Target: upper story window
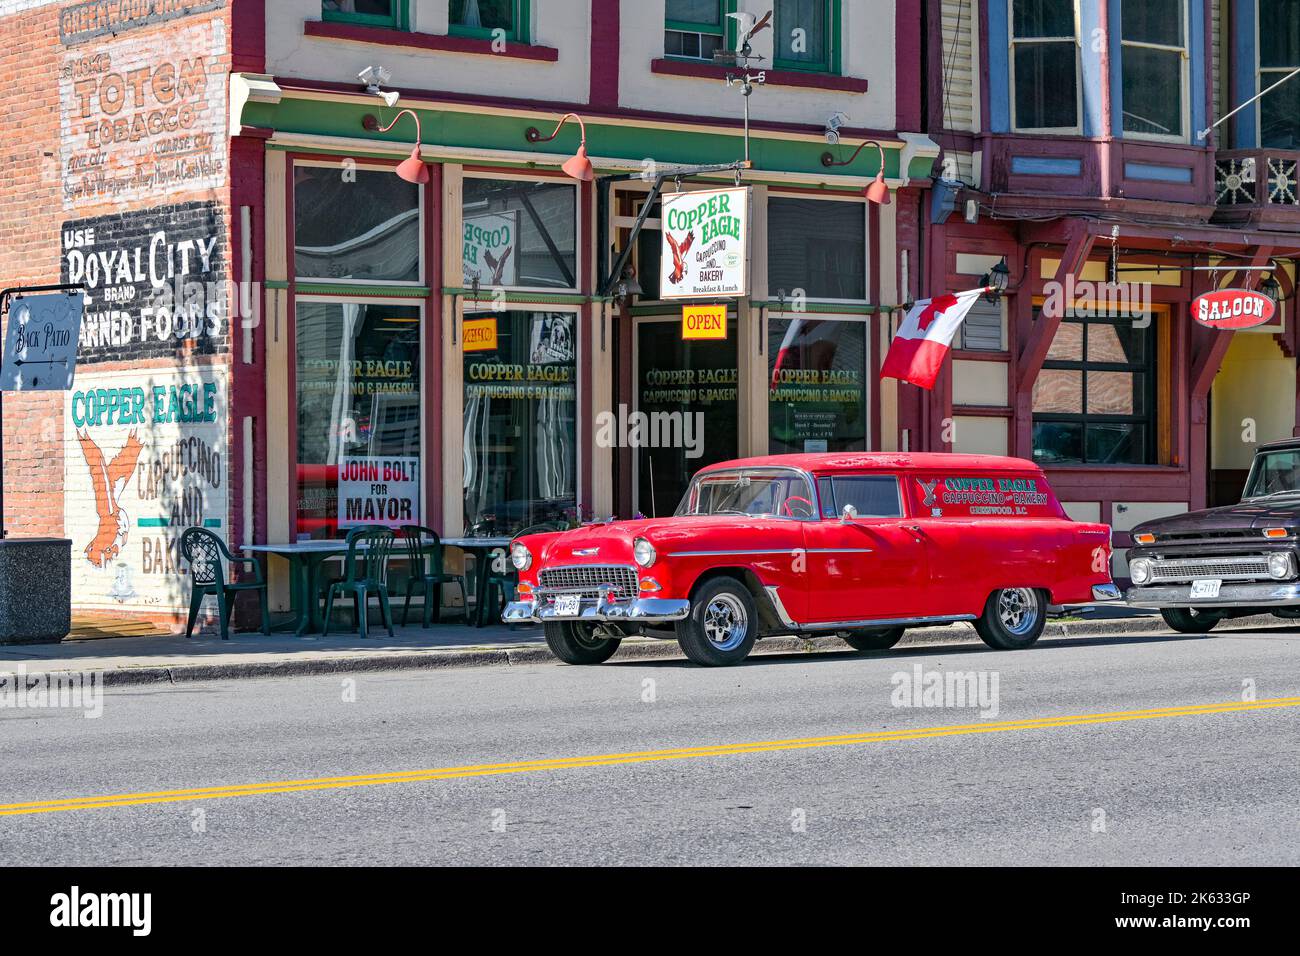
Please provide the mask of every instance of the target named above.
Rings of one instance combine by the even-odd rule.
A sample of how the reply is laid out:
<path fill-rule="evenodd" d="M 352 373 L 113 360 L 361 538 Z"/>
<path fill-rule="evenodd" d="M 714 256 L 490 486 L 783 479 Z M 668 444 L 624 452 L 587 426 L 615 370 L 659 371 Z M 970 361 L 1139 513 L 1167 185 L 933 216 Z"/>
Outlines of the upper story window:
<path fill-rule="evenodd" d="M 1015 129 L 1022 131 L 1077 131 L 1079 127 L 1079 73 L 1076 16 L 1073 0 L 1010 0 L 1011 27 L 1010 50 L 1013 115 L 1012 120 Z"/>
<path fill-rule="evenodd" d="M 712 61 L 713 55 L 725 46 L 725 15 L 728 11 L 729 0 L 665 0 L 665 56 Z"/>
<path fill-rule="evenodd" d="M 528 43 L 529 0 L 449 0 L 449 31 L 451 35 L 494 39 L 502 35 L 507 39 L 522 43 Z"/>
<path fill-rule="evenodd" d="M 322 0 L 322 19 L 329 21 L 338 21 L 368 25 L 404 29 L 407 24 L 407 0 Z"/>
<path fill-rule="evenodd" d="M 839 73 L 838 35 L 840 20 L 840 0 L 775 0 L 773 8 L 774 50 L 774 66 L 781 69 Z"/>
<path fill-rule="evenodd" d="M 1187 86 L 1187 29 L 1186 0 L 1143 0 L 1123 3 L 1121 9 L 1122 131 L 1141 137 L 1182 140 L 1186 138 Z"/>
<path fill-rule="evenodd" d="M 1300 66 L 1300 0 L 1258 0 L 1257 23 L 1269 25 L 1259 31 L 1259 74 L 1258 89 L 1265 90 Z M 1262 97 L 1259 104 L 1259 133 L 1261 146 L 1288 149 L 1300 149 L 1300 82 L 1290 81 Z"/>

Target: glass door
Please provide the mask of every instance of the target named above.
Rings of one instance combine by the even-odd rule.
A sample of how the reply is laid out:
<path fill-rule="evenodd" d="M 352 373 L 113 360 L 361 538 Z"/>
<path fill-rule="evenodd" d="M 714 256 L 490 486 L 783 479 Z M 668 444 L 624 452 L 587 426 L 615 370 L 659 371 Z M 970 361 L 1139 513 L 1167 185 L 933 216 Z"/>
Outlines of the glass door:
<path fill-rule="evenodd" d="M 735 458 L 738 453 L 736 319 L 728 317 L 726 340 L 682 340 L 680 316 L 638 319 L 636 331 L 636 410 L 628 424 L 628 439 L 635 449 L 636 511 L 651 518 L 673 514 L 693 474 L 706 465 Z"/>

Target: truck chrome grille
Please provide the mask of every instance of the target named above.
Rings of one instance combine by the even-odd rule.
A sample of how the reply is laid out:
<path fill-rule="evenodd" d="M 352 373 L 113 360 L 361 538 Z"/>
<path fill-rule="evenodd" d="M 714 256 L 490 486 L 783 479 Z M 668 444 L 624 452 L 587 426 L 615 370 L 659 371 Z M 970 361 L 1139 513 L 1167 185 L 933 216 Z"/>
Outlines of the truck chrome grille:
<path fill-rule="evenodd" d="M 1250 555 L 1235 557 L 1178 558 L 1158 559 L 1154 561 L 1152 581 L 1161 583 L 1190 581 L 1194 579 L 1251 580 L 1260 578 L 1269 579 L 1267 555 Z"/>
<path fill-rule="evenodd" d="M 570 565 L 541 569 L 539 576 L 539 585 L 541 590 L 548 592 L 580 593 L 584 598 L 597 598 L 601 587 L 613 588 L 619 596 L 635 596 L 638 592 L 638 582 L 636 569 L 630 566 L 612 565 Z"/>

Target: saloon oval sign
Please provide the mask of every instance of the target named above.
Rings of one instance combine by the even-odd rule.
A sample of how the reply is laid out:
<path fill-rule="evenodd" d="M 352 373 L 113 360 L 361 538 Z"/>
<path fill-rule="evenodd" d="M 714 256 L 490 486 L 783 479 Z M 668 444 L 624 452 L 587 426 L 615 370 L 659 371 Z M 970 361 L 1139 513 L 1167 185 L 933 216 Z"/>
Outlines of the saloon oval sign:
<path fill-rule="evenodd" d="M 1223 289 L 1200 295 L 1193 300 L 1191 306 L 1193 319 L 1203 325 L 1214 329 L 1231 330 L 1247 329 L 1267 323 L 1274 316 L 1275 306 L 1271 298 L 1259 292 L 1236 289 Z"/>

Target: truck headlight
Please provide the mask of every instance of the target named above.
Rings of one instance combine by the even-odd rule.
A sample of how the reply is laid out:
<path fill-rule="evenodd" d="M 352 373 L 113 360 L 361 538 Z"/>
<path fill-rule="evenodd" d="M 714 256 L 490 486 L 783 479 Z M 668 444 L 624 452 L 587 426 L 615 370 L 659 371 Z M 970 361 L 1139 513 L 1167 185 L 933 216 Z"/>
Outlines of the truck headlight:
<path fill-rule="evenodd" d="M 1280 580 L 1294 576 L 1294 566 L 1292 554 L 1288 552 L 1275 552 L 1268 555 L 1268 570 L 1271 577 Z"/>
<path fill-rule="evenodd" d="M 1129 567 L 1130 578 L 1134 584 L 1139 586 L 1147 584 L 1151 579 L 1153 575 L 1153 566 L 1151 560 L 1143 558 L 1137 558 L 1130 562 Z"/>
<path fill-rule="evenodd" d="M 648 568 L 653 565 L 656 559 L 657 555 L 655 548 L 647 539 L 641 538 L 636 538 L 633 545 L 634 559 L 639 566 L 643 568 Z"/>
<path fill-rule="evenodd" d="M 532 557 L 528 548 L 521 543 L 517 542 L 511 546 L 511 561 L 514 567 L 520 571 L 526 571 L 531 565 L 532 561 Z"/>

